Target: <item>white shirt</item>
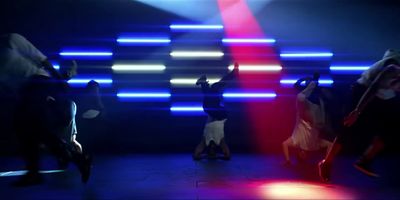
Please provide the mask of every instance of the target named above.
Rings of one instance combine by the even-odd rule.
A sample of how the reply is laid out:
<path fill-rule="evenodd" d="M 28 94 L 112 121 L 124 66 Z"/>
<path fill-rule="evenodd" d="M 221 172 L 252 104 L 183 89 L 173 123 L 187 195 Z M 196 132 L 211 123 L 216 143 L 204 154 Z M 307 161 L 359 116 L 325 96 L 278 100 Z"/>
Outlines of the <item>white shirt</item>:
<path fill-rule="evenodd" d="M 378 76 L 381 71 L 383 71 L 385 62 L 390 58 L 396 60 L 400 60 L 400 55 L 397 55 L 397 52 L 390 54 L 386 53 L 384 58 L 381 60 L 375 63 L 367 70 L 363 72 L 361 76 L 357 81 L 360 84 L 369 87 L 377 76 Z M 400 69 L 396 70 L 393 70 L 384 75 L 379 83 L 378 89 L 376 95 L 378 98 L 386 100 L 389 99 L 393 98 L 397 95 L 394 89 L 390 87 L 390 83 L 394 80 L 394 78 L 400 74 Z"/>

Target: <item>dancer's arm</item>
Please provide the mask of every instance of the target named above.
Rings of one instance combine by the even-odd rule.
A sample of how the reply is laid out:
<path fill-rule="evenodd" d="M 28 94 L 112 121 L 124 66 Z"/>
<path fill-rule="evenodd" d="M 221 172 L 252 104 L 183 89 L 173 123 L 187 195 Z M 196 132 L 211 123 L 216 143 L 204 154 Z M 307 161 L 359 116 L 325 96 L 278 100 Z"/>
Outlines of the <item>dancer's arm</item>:
<path fill-rule="evenodd" d="M 301 78 L 297 80 L 295 84 L 293 86 L 294 88 L 299 90 L 303 90 L 307 87 L 304 86 L 301 86 L 301 83 L 305 81 L 308 81 L 312 79 L 311 77 L 304 77 L 306 78 Z"/>
<path fill-rule="evenodd" d="M 354 124 L 357 120 L 359 116 L 364 110 L 367 106 L 375 97 L 375 95 L 379 87 L 380 82 L 385 75 L 392 70 L 395 70 L 399 68 L 399 66 L 393 64 L 388 66 L 383 70 L 383 71 L 379 73 L 365 92 L 359 101 L 355 109 L 346 117 L 345 122 L 344 121 L 345 126 L 350 126 Z"/>
<path fill-rule="evenodd" d="M 42 60 L 42 64 L 47 71 L 49 71 L 50 75 L 55 78 L 59 80 L 68 80 L 70 79 L 77 74 L 77 64 L 75 60 L 72 61 L 72 66 L 66 72 L 62 74 L 57 71 L 54 67 L 51 62 L 50 63 L 47 59 L 43 61 Z"/>

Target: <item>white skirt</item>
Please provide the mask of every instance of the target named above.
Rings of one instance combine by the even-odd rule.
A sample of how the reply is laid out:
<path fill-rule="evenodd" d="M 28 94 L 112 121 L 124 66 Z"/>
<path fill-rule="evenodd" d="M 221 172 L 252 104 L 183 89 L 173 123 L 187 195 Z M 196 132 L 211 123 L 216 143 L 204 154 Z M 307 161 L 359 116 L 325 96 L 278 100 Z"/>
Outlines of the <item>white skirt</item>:
<path fill-rule="evenodd" d="M 221 140 L 224 138 L 224 125 L 226 121 L 226 119 L 223 120 L 215 121 L 208 121 L 205 126 L 204 131 L 204 136 L 207 147 L 209 145 L 211 141 L 213 141 L 218 145 L 220 145 Z M 210 118 L 208 119 L 210 120 Z"/>
<path fill-rule="evenodd" d="M 296 146 L 303 150 L 313 151 L 319 149 L 320 140 L 318 134 L 316 130 L 312 128 L 311 124 L 301 119 L 300 119 L 296 125 L 296 126 L 291 137 L 294 144 Z"/>

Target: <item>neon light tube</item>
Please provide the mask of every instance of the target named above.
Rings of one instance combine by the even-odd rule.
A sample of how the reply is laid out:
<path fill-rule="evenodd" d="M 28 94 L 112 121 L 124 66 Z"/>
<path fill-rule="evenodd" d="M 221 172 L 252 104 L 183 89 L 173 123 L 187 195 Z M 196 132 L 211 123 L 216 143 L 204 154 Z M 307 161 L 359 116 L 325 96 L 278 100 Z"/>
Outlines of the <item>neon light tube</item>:
<path fill-rule="evenodd" d="M 169 93 L 152 93 L 134 92 L 122 92 L 117 94 L 117 96 L 121 98 L 167 98 L 171 97 L 171 94 Z"/>
<path fill-rule="evenodd" d="M 277 95 L 274 93 L 225 93 L 224 92 L 223 97 L 228 98 L 275 98 Z"/>
<path fill-rule="evenodd" d="M 195 83 L 196 83 L 198 79 L 192 78 L 194 79 L 186 78 L 174 78 L 176 79 L 171 79 L 170 82 L 171 84 L 178 85 L 195 85 Z M 207 82 L 208 80 L 210 84 L 214 83 L 219 81 L 221 79 L 207 79 Z"/>
<path fill-rule="evenodd" d="M 118 38 L 117 41 L 119 43 L 151 43 L 170 43 L 171 41 L 170 39 L 166 38 L 127 38 L 123 37 L 125 38 Z"/>
<path fill-rule="evenodd" d="M 280 71 L 282 70 L 282 66 L 278 65 L 239 65 L 239 71 Z M 234 66 L 232 65 L 231 64 L 228 68 L 229 70 L 233 70 Z"/>
<path fill-rule="evenodd" d="M 165 65 L 153 65 L 137 64 L 139 65 L 133 64 L 118 64 L 112 66 L 112 70 L 117 71 L 162 71 L 166 69 Z"/>
<path fill-rule="evenodd" d="M 223 41 L 221 42 L 226 43 L 240 43 L 238 44 L 247 43 L 274 43 L 277 41 L 274 39 L 268 39 L 252 38 L 225 38 L 221 40 Z"/>
<path fill-rule="evenodd" d="M 59 55 L 64 56 L 97 56 L 101 57 L 104 56 L 111 56 L 114 54 L 111 52 L 75 52 L 63 51 L 65 52 L 60 52 Z"/>
<path fill-rule="evenodd" d="M 280 56 L 282 58 L 317 58 L 332 57 L 333 55 L 333 53 L 327 52 L 323 52 L 319 53 L 315 52 L 316 53 L 281 53 Z"/>
<path fill-rule="evenodd" d="M 73 78 L 75 79 L 70 79 L 68 82 L 68 83 L 73 84 L 86 84 L 92 80 L 93 80 L 99 83 L 100 84 L 110 84 L 114 81 L 112 79 L 108 79 L 94 78 Z"/>
<path fill-rule="evenodd" d="M 202 106 L 171 106 L 170 109 L 173 112 L 202 112 L 204 111 Z"/>
<path fill-rule="evenodd" d="M 284 79 L 280 80 L 280 83 L 283 84 L 295 84 L 298 79 Z M 329 85 L 334 83 L 334 81 L 330 79 L 321 79 L 318 81 L 320 85 L 324 84 Z M 300 84 L 304 84 L 306 82 L 304 81 Z"/>
<path fill-rule="evenodd" d="M 170 29 L 181 30 L 186 30 L 184 29 L 191 30 L 208 30 L 206 29 L 213 30 L 220 30 L 224 28 L 222 25 L 170 25 Z"/>
<path fill-rule="evenodd" d="M 183 58 L 200 57 L 220 57 L 224 56 L 224 54 L 223 52 L 215 51 L 172 51 L 170 54 L 171 57 L 175 57 L 177 58 L 181 57 Z"/>
<path fill-rule="evenodd" d="M 330 66 L 330 70 L 333 71 L 364 71 L 369 69 L 371 67 L 367 66 Z"/>

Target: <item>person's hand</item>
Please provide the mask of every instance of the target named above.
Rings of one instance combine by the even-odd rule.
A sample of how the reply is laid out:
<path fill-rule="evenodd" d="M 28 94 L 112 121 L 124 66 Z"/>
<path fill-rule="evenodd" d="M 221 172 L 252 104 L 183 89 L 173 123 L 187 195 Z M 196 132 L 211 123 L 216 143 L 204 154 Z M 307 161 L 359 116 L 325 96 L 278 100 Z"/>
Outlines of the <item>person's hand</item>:
<path fill-rule="evenodd" d="M 349 127 L 351 126 L 358 120 L 360 113 L 358 110 L 353 110 L 346 118 L 345 116 L 344 122 L 344 126 Z"/>
<path fill-rule="evenodd" d="M 74 140 L 72 142 L 73 147 L 77 150 L 75 151 L 78 151 L 80 153 L 84 152 L 82 151 L 82 147 L 80 143 L 78 141 Z"/>

